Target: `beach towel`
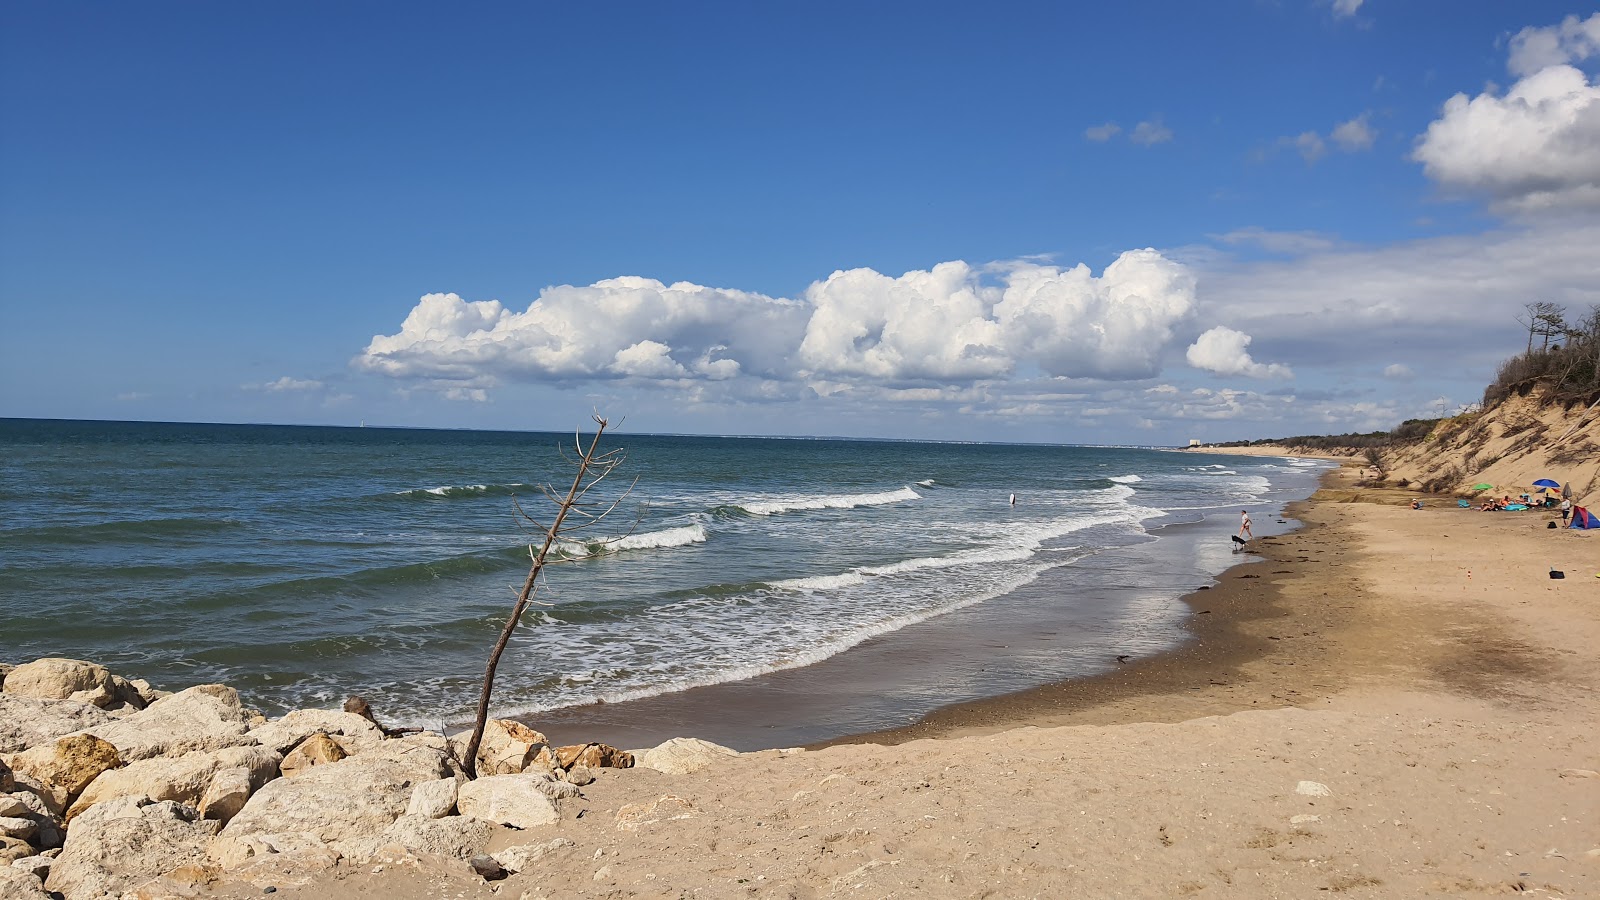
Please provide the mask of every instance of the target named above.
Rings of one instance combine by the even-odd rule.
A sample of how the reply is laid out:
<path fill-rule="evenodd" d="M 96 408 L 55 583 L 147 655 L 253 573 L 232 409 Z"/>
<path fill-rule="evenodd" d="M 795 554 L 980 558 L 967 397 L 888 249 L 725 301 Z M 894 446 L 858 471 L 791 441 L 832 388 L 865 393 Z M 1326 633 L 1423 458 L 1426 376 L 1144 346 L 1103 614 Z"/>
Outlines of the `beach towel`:
<path fill-rule="evenodd" d="M 1463 499 L 1459 499 L 1457 503 L 1459 508 L 1470 508 L 1472 504 L 1467 500 Z"/>
<path fill-rule="evenodd" d="M 1600 520 L 1591 512 L 1587 508 L 1575 505 L 1572 509 L 1572 520 L 1569 527 L 1577 529 L 1593 529 L 1600 528 Z"/>

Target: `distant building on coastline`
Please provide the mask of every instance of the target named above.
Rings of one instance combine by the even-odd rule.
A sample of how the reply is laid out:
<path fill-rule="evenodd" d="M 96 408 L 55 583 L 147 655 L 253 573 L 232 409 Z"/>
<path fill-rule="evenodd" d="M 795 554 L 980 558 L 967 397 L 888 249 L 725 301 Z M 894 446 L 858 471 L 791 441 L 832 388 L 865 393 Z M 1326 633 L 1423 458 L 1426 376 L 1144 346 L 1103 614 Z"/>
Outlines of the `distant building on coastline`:
<path fill-rule="evenodd" d="M 1190 439 L 1188 446 L 1192 448 L 1202 446 L 1202 442 L 1198 439 Z"/>

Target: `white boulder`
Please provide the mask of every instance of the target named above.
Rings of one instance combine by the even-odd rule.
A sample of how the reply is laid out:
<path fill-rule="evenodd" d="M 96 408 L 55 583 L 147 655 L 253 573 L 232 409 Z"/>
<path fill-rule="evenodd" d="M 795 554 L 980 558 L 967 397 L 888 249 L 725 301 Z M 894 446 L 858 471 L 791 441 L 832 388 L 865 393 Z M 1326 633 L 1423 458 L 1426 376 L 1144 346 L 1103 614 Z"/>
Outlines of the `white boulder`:
<path fill-rule="evenodd" d="M 248 717 L 241 707 L 237 691 L 222 685 L 200 685 L 164 697 L 150 704 L 146 709 L 94 729 L 94 733 L 115 746 L 125 762 L 159 756 L 173 756 L 199 750 L 214 750 L 254 743 L 248 734 Z"/>
<path fill-rule="evenodd" d="M 457 806 L 462 815 L 523 829 L 554 823 L 560 819 L 554 802 L 545 792 L 549 779 L 537 775 L 520 774 L 482 777 L 461 785 L 458 793 Z"/>
<path fill-rule="evenodd" d="M 634 752 L 635 766 L 649 768 L 670 775 L 681 775 L 695 772 L 738 755 L 738 751 L 696 738 L 679 737 L 671 739 L 651 749 Z"/>
<path fill-rule="evenodd" d="M 154 802 L 142 797 L 123 797 L 93 806 L 76 819 L 70 829 L 65 847 L 52 866 L 45 887 L 77 900 L 113 898 L 147 880 L 182 865 L 204 863 L 207 845 L 220 824 L 202 819 L 194 808 L 169 801 Z"/>
<path fill-rule="evenodd" d="M 209 751 L 195 751 L 175 758 L 159 757 L 136 761 L 122 768 L 105 772 L 88 786 L 65 813 L 69 822 L 91 806 L 121 796 L 144 796 L 156 801 L 171 800 L 198 808 L 218 772 L 238 768 L 247 771 L 248 790 L 252 791 L 276 776 L 280 759 L 276 753 L 262 747 L 248 746 Z"/>
<path fill-rule="evenodd" d="M 65 700 L 47 700 L 0 693 L 0 753 L 12 753 L 50 742 L 73 732 L 96 729 L 113 721 L 113 717 L 99 708 Z"/>
<path fill-rule="evenodd" d="M 346 753 L 352 755 L 367 749 L 383 739 L 383 734 L 373 722 L 361 716 L 342 711 L 306 709 L 293 711 L 282 717 L 251 729 L 250 736 L 263 745 L 284 755 L 313 734 L 320 732 L 334 739 Z"/>
<path fill-rule="evenodd" d="M 458 791 L 458 781 L 454 778 L 445 778 L 419 783 L 414 787 L 406 812 L 406 816 L 421 816 L 426 818 L 437 819 L 449 816 L 455 807 Z"/>

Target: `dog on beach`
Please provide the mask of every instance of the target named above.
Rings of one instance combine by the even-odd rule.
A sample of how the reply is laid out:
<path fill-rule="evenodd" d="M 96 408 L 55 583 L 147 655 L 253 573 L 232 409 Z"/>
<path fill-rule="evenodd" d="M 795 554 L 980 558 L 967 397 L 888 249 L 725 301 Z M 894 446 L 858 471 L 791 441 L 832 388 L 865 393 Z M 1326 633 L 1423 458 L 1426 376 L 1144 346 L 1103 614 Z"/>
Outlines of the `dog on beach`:
<path fill-rule="evenodd" d="M 1234 543 L 1233 550 L 1236 552 L 1243 550 L 1247 543 L 1246 539 L 1238 535 L 1232 535 L 1231 538 Z"/>

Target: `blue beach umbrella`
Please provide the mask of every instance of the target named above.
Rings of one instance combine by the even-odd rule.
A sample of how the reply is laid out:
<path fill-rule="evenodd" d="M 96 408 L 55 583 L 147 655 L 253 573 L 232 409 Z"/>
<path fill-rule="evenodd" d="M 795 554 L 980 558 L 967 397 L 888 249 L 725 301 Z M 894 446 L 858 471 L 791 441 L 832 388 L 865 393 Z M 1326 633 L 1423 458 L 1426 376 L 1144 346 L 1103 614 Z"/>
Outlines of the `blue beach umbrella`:
<path fill-rule="evenodd" d="M 1556 488 L 1561 487 L 1560 483 L 1550 479 L 1540 479 L 1533 482 L 1532 484 L 1537 487 Z"/>

